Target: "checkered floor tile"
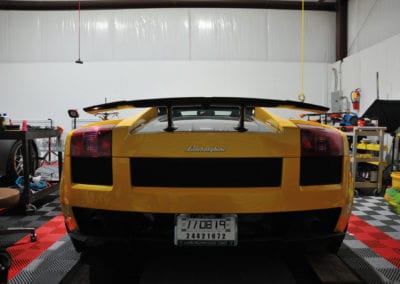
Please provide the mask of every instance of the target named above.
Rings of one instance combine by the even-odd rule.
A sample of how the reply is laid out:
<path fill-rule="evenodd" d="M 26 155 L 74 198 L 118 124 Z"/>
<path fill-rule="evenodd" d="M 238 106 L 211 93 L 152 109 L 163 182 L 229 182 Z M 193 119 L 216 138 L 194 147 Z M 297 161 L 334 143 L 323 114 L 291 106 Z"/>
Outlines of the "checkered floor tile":
<path fill-rule="evenodd" d="M 349 227 L 349 231 L 345 239 L 344 244 L 350 248 L 354 253 L 363 259 L 378 272 L 382 279 L 382 283 L 400 283 L 400 216 L 391 210 L 383 197 L 375 196 L 360 196 L 355 198 L 354 202 L 353 213 L 354 217 L 351 220 L 351 224 Z"/>
<path fill-rule="evenodd" d="M 54 217 L 60 214 L 61 211 L 58 196 L 58 191 L 43 198 L 40 202 L 36 203 L 37 210 L 34 214 L 30 215 L 23 210 L 15 211 L 17 210 L 12 210 L 1 212 L 0 219 L 0 223 L 2 228 L 21 227 L 30 227 L 37 228 L 49 221 Z M 0 247 L 6 247 L 11 245 L 25 236 L 27 234 L 21 233 L 16 234 L 2 235 L 0 239 Z"/>
<path fill-rule="evenodd" d="M 369 196 L 359 196 L 354 199 L 353 217 L 343 245 L 339 252 L 339 256 L 351 267 L 364 275 L 367 283 L 400 283 L 400 216 L 391 210 L 383 197 Z M 63 265 L 51 268 L 58 273 L 53 275 L 59 279 L 79 260 L 79 256 L 73 249 L 68 236 L 64 236 L 50 247 L 41 255 L 28 265 L 12 279 L 11 283 L 48 283 L 55 282 L 49 279 L 51 275 L 37 271 L 36 267 L 52 267 L 56 262 Z M 1 226 L 14 227 L 18 226 L 39 227 L 47 223 L 60 213 L 60 206 L 57 192 L 42 201 L 35 215 L 27 215 L 23 212 L 16 214 L 12 212 L 1 212 L 0 219 Z M 0 246 L 10 246 L 26 235 L 24 234 L 5 235 L 0 238 Z"/>
<path fill-rule="evenodd" d="M 354 199 L 354 205 L 352 213 L 357 216 L 361 218 L 370 224 L 386 234 L 399 241 L 400 241 L 400 215 L 397 214 L 390 209 L 387 202 L 383 197 L 375 196 L 365 196 L 363 197 L 358 197 Z"/>

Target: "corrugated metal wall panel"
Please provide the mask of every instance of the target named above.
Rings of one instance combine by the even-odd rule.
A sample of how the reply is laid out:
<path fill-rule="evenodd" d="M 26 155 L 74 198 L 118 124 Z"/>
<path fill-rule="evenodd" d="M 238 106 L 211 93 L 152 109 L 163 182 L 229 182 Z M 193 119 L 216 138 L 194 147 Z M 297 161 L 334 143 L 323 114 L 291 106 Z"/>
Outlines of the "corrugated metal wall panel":
<path fill-rule="evenodd" d="M 282 10 L 228 9 L 139 9 L 137 10 L 113 10 L 81 11 L 81 58 L 86 61 L 165 60 L 240 60 L 285 61 L 300 62 L 301 17 L 300 11 Z M 78 11 L 0 11 L 0 62 L 73 62 L 78 56 Z M 335 21 L 334 12 L 306 11 L 305 25 L 306 61 L 313 62 L 333 62 L 335 57 L 334 53 L 335 41 Z"/>

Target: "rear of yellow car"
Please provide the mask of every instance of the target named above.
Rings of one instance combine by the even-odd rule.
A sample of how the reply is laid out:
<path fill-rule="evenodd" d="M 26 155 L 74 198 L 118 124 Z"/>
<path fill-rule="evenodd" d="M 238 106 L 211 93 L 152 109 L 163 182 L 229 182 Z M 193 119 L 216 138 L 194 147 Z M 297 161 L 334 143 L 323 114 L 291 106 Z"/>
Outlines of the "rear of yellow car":
<path fill-rule="evenodd" d="M 275 242 L 286 243 L 306 243 L 310 245 L 323 242 L 329 250 L 336 251 L 340 245 L 346 231 L 352 204 L 352 188 L 349 173 L 349 161 L 347 140 L 343 134 L 335 129 L 313 122 L 280 119 L 262 108 L 255 108 L 253 118 L 246 122 L 247 131 L 237 131 L 231 126 L 238 121 L 209 116 L 204 119 L 175 119 L 175 131 L 165 131 L 165 121 L 158 116 L 156 108 L 150 108 L 140 115 L 124 120 L 113 120 L 96 123 L 71 132 L 66 141 L 64 168 L 61 189 L 61 201 L 67 228 L 75 246 L 80 251 L 111 242 L 124 245 L 143 242 L 171 245 L 230 245 L 237 246 Z"/>

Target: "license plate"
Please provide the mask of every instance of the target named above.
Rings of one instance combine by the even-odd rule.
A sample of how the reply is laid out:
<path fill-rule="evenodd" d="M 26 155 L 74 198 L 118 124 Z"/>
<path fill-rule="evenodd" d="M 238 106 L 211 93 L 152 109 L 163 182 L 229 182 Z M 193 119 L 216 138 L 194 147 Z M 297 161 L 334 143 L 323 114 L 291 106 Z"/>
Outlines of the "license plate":
<path fill-rule="evenodd" d="M 199 246 L 203 245 L 214 246 L 233 246 L 237 245 L 237 216 L 232 214 L 215 217 L 214 215 L 199 215 L 201 216 L 182 214 L 176 216 L 174 244 L 176 245 Z"/>

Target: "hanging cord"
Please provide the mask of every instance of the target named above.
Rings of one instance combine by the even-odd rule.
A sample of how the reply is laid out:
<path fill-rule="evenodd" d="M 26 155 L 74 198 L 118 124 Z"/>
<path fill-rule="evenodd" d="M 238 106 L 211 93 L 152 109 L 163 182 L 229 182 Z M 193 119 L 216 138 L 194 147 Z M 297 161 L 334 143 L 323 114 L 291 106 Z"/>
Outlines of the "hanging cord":
<path fill-rule="evenodd" d="M 302 102 L 306 101 L 305 100 L 304 87 L 304 0 L 302 0 L 302 5 L 301 24 L 301 92 L 298 96 L 298 99 Z"/>
<path fill-rule="evenodd" d="M 379 0 L 375 0 L 374 4 L 373 4 L 369 10 L 367 15 L 364 19 L 363 22 L 357 32 L 352 41 L 347 50 L 348 54 L 352 49 L 354 44 L 359 37 L 361 31 L 364 27 L 371 14 L 371 13 L 374 9 L 378 1 Z"/>
<path fill-rule="evenodd" d="M 79 64 L 83 64 L 83 60 L 82 62 L 80 55 L 81 43 L 81 18 L 80 14 L 81 6 L 81 2 L 82 1 L 78 0 L 78 60 L 75 61 L 75 63 Z"/>

